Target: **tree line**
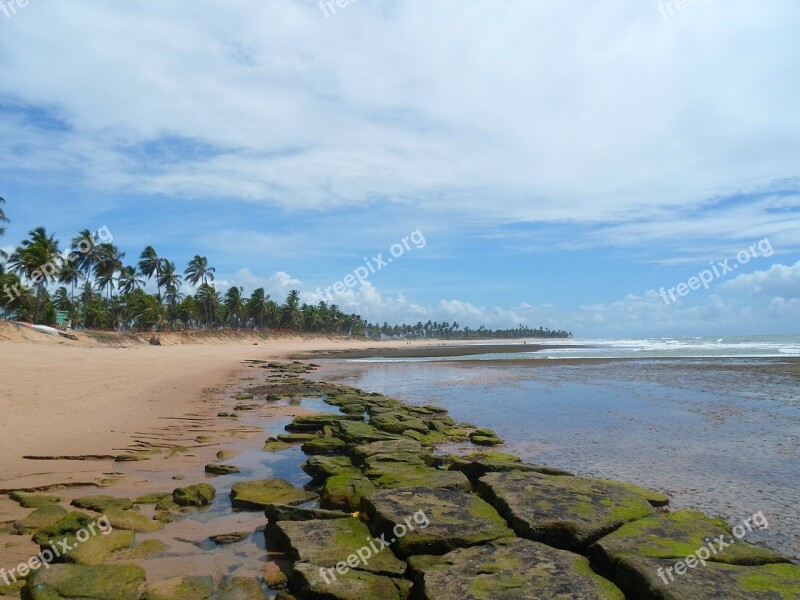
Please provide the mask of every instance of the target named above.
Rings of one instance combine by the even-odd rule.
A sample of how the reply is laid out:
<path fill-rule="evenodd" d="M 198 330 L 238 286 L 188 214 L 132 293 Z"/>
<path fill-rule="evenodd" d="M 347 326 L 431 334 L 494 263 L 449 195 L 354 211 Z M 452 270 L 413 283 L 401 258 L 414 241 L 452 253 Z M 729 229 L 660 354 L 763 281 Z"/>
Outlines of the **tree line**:
<path fill-rule="evenodd" d="M 299 291 L 293 289 L 282 303 L 272 299 L 262 287 L 246 296 L 242 287 L 233 286 L 223 293 L 214 286 L 215 270 L 204 256 L 196 255 L 182 272 L 172 260 L 162 256 L 151 246 L 146 247 L 132 264 L 126 264 L 126 254 L 113 244 L 111 236 L 85 230 L 78 233 L 63 251 L 59 241 L 43 227 L 36 227 L 9 256 L 0 251 L 0 307 L 5 318 L 54 325 L 58 311 L 66 313 L 75 328 L 127 331 L 170 331 L 212 329 L 284 330 L 369 337 L 461 339 L 542 337 L 547 338 L 572 337 L 569 332 L 523 327 L 501 330 L 462 328 L 458 323 L 420 322 L 415 325 L 370 324 L 359 315 L 345 313 L 336 306 L 322 301 L 317 304 L 301 303 Z M 8 221 L 2 206 L 6 201 L 0 197 L 0 238 L 5 232 L 4 224 Z M 195 294 L 182 294 L 184 281 L 194 287 Z M 155 286 L 156 294 L 144 291 L 148 283 Z"/>

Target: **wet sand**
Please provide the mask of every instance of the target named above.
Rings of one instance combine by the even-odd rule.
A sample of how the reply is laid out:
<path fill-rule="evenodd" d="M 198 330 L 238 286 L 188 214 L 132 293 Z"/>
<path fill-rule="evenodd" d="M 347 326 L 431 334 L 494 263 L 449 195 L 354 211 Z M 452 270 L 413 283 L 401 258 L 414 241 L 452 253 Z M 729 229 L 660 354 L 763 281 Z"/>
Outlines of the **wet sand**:
<path fill-rule="evenodd" d="M 556 341 L 549 343 L 522 343 L 512 344 L 504 343 L 492 344 L 488 341 L 471 343 L 460 341 L 456 341 L 433 343 L 424 340 L 407 347 L 393 347 L 377 346 L 355 349 L 329 350 L 306 352 L 296 354 L 292 357 L 305 360 L 326 359 L 349 360 L 355 359 L 376 358 L 396 359 L 401 358 L 446 358 L 450 357 L 482 355 L 488 352 L 512 354 L 537 352 L 548 349 L 573 348 L 583 348 L 588 346 L 560 344 Z"/>

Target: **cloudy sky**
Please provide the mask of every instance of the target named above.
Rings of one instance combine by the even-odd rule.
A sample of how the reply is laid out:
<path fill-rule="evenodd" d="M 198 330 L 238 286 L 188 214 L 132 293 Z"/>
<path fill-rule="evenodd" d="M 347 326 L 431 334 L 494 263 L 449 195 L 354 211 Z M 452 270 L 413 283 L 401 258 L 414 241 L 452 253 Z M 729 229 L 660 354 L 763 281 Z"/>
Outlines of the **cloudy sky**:
<path fill-rule="evenodd" d="M 216 267 L 220 285 L 263 286 L 279 298 L 297 287 L 307 302 L 375 257 L 390 258 L 392 246 L 415 232 L 418 241 L 359 285 L 332 293 L 337 304 L 375 321 L 447 320 L 477 326 L 541 325 L 569 329 L 579 337 L 800 333 L 800 5 L 795 1 L 701 0 L 679 9 L 651 0 L 495 0 L 491 2 L 443 0 L 358 0 L 323 10 L 315 0 L 241 0 L 182 3 L 30 0 L 26 7 L 5 0 L 0 17 L 0 188 L 11 223 L 0 247 L 14 246 L 34 226 L 45 225 L 64 241 L 83 228 L 108 227 L 132 264 L 146 244 L 182 265 L 199 252 Z M 679 296 L 677 286 L 727 260 L 708 285 Z"/>

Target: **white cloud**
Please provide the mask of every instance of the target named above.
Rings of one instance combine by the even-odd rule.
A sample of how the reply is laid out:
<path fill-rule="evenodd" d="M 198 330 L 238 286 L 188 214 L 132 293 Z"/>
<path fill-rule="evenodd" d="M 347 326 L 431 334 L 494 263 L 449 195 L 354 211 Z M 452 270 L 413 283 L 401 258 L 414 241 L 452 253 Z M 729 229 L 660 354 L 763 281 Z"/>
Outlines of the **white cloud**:
<path fill-rule="evenodd" d="M 743 293 L 774 296 L 787 296 L 791 298 L 800 298 L 800 260 L 794 264 L 789 266 L 781 264 L 772 265 L 769 269 L 747 274 L 740 275 L 734 279 L 723 284 L 725 289 Z"/>

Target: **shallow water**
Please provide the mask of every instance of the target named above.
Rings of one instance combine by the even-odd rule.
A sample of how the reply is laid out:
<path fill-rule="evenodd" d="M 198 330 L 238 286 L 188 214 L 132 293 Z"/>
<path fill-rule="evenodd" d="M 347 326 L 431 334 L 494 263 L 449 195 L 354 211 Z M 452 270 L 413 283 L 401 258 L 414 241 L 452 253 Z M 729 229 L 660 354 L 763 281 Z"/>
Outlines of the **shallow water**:
<path fill-rule="evenodd" d="M 327 362 L 316 378 L 340 381 L 366 390 L 383 392 L 416 404 L 434 403 L 447 408 L 455 419 L 494 429 L 507 441 L 507 448 L 529 461 L 568 469 L 578 473 L 620 479 L 668 492 L 675 508 L 693 508 L 724 517 L 732 526 L 762 510 L 769 522 L 768 529 L 748 534 L 747 540 L 765 544 L 800 559 L 800 516 L 797 503 L 800 496 L 800 394 L 796 372 L 772 360 L 759 358 L 717 359 L 709 360 L 675 360 L 621 361 L 541 366 L 472 362 Z"/>

